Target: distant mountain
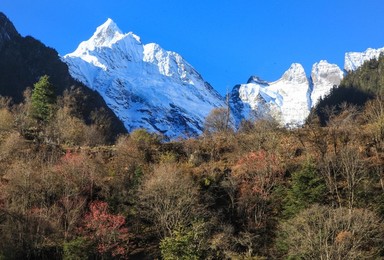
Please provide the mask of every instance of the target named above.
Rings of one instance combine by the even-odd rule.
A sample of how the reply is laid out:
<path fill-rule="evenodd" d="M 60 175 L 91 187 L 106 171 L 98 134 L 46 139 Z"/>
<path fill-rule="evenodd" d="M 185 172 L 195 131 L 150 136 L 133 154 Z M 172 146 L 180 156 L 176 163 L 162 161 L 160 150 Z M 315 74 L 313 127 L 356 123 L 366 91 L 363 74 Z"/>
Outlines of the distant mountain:
<path fill-rule="evenodd" d="M 213 108 L 220 107 L 225 105 L 224 99 L 206 82 L 196 70 L 177 53 L 164 50 L 156 43 L 143 44 L 138 36 L 132 33 L 123 33 L 112 20 L 108 19 L 105 23 L 98 27 L 93 35 L 89 40 L 82 42 L 74 52 L 64 56 L 63 60 L 68 64 L 71 75 L 75 78 L 102 95 L 108 105 L 124 123 L 128 131 L 138 128 L 145 128 L 152 132 L 157 132 L 171 138 L 183 136 L 195 136 L 201 134 L 205 118 Z"/>
<path fill-rule="evenodd" d="M 353 71 L 362 66 L 364 62 L 374 59 L 378 59 L 381 54 L 384 53 L 384 48 L 376 49 L 368 48 L 366 51 L 362 52 L 349 52 L 345 54 L 345 59 L 344 70 L 348 72 Z"/>
<path fill-rule="evenodd" d="M 274 82 L 266 82 L 254 76 L 245 84 L 236 85 L 233 89 L 230 97 L 230 103 L 238 122 L 243 119 L 247 119 L 256 117 L 273 118 L 285 126 L 291 127 L 300 126 L 304 123 L 312 108 L 316 106 L 320 100 L 328 95 L 334 86 L 339 86 L 346 75 L 349 83 L 353 79 L 347 74 L 360 68 L 364 63 L 373 59 L 378 59 L 380 54 L 384 52 L 384 48 L 379 49 L 368 49 L 364 52 L 350 52 L 345 54 L 345 60 L 344 71 L 340 69 L 337 65 L 331 64 L 324 60 L 314 64 L 309 78 L 307 77 L 302 66 L 296 63 L 291 65 L 291 67 L 283 74 L 282 78 Z M 353 92 L 353 95 L 359 95 L 360 92 Z M 348 93 L 340 89 L 340 93 Z M 351 83 L 347 86 L 351 87 Z"/>
<path fill-rule="evenodd" d="M 96 92 L 91 90 L 71 77 L 66 64 L 62 62 L 57 52 L 53 49 L 46 46 L 39 41 L 30 36 L 22 37 L 17 31 L 12 23 L 4 14 L 0 12 L 0 95 L 12 97 L 15 102 L 21 102 L 23 98 L 23 91 L 28 87 L 32 87 L 34 83 L 38 81 L 41 76 L 46 75 L 50 76 L 50 81 L 55 87 L 57 96 L 62 94 L 65 89 L 75 85 L 81 89 L 87 97 L 84 106 L 83 115 L 87 118 L 90 114 L 92 110 L 104 108 L 112 120 L 114 128 L 111 134 L 115 134 L 125 132 L 123 125 L 115 115 L 106 105 L 102 97 Z"/>
<path fill-rule="evenodd" d="M 309 114 L 310 110 L 318 100 L 329 92 L 333 85 L 338 85 L 343 77 L 343 72 L 336 66 L 325 61 L 321 61 L 313 65 L 311 76 L 312 77 L 308 78 L 301 64 L 295 63 L 286 71 L 280 79 L 274 82 L 261 81 L 258 77 L 251 77 L 248 83 L 239 85 L 234 88 L 232 92 L 230 102 L 231 106 L 238 118 L 242 119 L 246 119 L 254 117 L 259 118 L 266 118 L 270 117 L 275 119 L 283 125 L 289 127 L 293 127 L 302 125 Z"/>

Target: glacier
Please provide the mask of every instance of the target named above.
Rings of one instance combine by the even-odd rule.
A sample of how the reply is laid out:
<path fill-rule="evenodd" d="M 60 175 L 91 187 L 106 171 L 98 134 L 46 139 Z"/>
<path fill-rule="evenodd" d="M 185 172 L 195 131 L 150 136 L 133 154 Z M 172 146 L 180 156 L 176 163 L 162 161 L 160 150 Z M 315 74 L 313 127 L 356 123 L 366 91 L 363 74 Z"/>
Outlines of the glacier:
<path fill-rule="evenodd" d="M 71 75 L 90 88 L 100 93 L 108 105 L 123 122 L 128 131 L 143 127 L 151 132 L 159 133 L 169 138 L 195 136 L 202 133 L 205 118 L 212 109 L 225 106 L 225 99 L 209 85 L 196 70 L 177 53 L 164 50 L 156 43 L 142 44 L 140 37 L 130 32 L 124 34 L 112 20 L 108 19 L 105 23 L 98 27 L 90 39 L 81 43 L 75 51 L 62 57 L 63 61 L 67 63 Z"/>

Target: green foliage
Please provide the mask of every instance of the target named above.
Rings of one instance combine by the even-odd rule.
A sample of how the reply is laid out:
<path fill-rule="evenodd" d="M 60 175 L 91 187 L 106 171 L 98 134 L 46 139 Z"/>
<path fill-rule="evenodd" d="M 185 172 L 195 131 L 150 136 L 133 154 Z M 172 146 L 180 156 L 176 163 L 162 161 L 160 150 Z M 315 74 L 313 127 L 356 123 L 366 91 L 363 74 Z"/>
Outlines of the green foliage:
<path fill-rule="evenodd" d="M 136 129 L 130 134 L 130 138 L 138 149 L 138 150 L 142 152 L 145 161 L 148 162 L 154 161 L 155 152 L 160 144 L 161 139 L 159 135 L 153 133 L 149 133 L 147 130 L 143 129 Z"/>
<path fill-rule="evenodd" d="M 292 174 L 291 186 L 288 190 L 283 213 L 286 217 L 291 217 L 297 214 L 297 213 L 315 203 L 324 203 L 326 195 L 326 187 L 325 183 L 323 179 L 318 172 L 315 165 L 311 162 L 307 162 L 300 171 L 298 171 Z"/>
<path fill-rule="evenodd" d="M 330 121 L 331 116 L 340 114 L 342 112 L 345 105 L 350 105 L 355 106 L 359 108 L 363 107 L 366 103 L 375 96 L 371 93 L 353 86 L 346 86 L 342 85 L 338 87 L 334 87 L 328 95 L 319 101 L 315 108 L 311 112 L 310 118 L 314 118 L 314 114 L 317 115 L 320 121 L 320 125 L 325 126 Z"/>
<path fill-rule="evenodd" d="M 332 108 L 333 113 L 337 114 L 341 112 L 341 105 L 345 103 L 359 107 L 362 107 L 369 100 L 377 96 L 382 96 L 384 93 L 384 55 L 380 55 L 379 59 L 373 59 L 364 63 L 364 64 L 355 71 L 352 71 L 347 74 L 341 82 L 339 87 L 336 87 L 331 90 L 330 94 L 319 101 L 318 104 L 310 114 L 315 114 L 319 117 L 321 125 L 325 126 L 330 117 L 329 112 Z"/>
<path fill-rule="evenodd" d="M 66 260 L 79 260 L 88 259 L 88 255 L 91 249 L 90 244 L 87 240 L 81 237 L 72 240 L 64 243 L 63 248 L 63 259 Z"/>
<path fill-rule="evenodd" d="M 139 129 L 135 129 L 130 135 L 131 138 L 140 145 L 144 146 L 155 145 L 160 143 L 160 138 L 158 135 L 151 133 L 150 133 L 146 130 L 141 128 Z"/>
<path fill-rule="evenodd" d="M 53 85 L 49 82 L 49 76 L 45 75 L 40 78 L 38 82 L 34 84 L 34 88 L 32 92 L 31 101 L 31 113 L 33 117 L 43 122 L 48 122 L 53 115 L 55 100 L 56 102 L 56 97 L 54 93 L 54 89 Z"/>
<path fill-rule="evenodd" d="M 181 259 L 186 260 L 195 260 L 203 258 L 204 251 L 203 247 L 204 239 L 204 224 L 200 222 L 197 222 L 193 224 L 191 228 L 179 228 L 172 232 L 172 235 L 161 240 L 160 244 L 161 254 L 164 260 L 177 260 Z"/>
<path fill-rule="evenodd" d="M 372 93 L 378 96 L 384 94 L 384 55 L 382 55 L 377 59 L 373 59 L 364 63 L 364 64 L 355 71 L 350 73 L 345 77 L 341 83 L 342 86 L 359 88 L 364 91 Z"/>

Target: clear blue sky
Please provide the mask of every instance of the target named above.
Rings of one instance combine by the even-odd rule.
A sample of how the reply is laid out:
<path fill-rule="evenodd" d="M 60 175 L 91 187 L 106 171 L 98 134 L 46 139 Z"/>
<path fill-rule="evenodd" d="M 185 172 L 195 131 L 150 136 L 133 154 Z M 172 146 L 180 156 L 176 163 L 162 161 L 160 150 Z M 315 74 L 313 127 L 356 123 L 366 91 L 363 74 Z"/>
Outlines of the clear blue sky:
<path fill-rule="evenodd" d="M 252 74 L 269 81 L 277 80 L 293 62 L 300 62 L 309 74 L 313 63 L 325 59 L 342 67 L 344 63 L 344 53 L 348 51 L 365 51 L 368 47 L 377 48 L 384 47 L 384 0 L 310 0 L 306 1 L 254 0 L 195 0 L 191 1 L 177 0 L 65 0 L 61 1 L 43 0 L 0 0 L 0 10 L 8 16 L 23 36 L 30 35 L 40 40 L 47 45 L 54 48 L 62 55 L 72 52 L 80 42 L 91 37 L 96 28 L 111 17 L 124 33 L 131 31 L 140 36 L 143 43 L 157 42 L 165 49 L 176 51 L 198 70 L 222 95 L 236 84 L 245 82 Z"/>

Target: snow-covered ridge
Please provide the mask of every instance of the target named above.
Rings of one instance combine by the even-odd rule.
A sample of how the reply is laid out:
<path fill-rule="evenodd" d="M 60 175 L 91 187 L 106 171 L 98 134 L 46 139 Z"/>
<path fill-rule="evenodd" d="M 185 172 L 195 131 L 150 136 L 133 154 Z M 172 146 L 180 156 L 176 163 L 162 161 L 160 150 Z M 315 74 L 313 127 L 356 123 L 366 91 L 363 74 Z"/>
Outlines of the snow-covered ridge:
<path fill-rule="evenodd" d="M 231 104 L 235 114 L 240 118 L 248 119 L 254 117 L 271 117 L 275 119 L 283 125 L 290 127 L 295 126 L 301 126 L 304 122 L 310 111 L 310 109 L 316 105 L 320 99 L 327 95 L 334 86 L 338 86 L 346 73 L 357 69 L 366 61 L 377 58 L 384 52 L 384 48 L 378 49 L 372 49 L 370 48 L 363 52 L 350 52 L 345 54 L 344 72 L 335 64 L 331 64 L 324 60 L 314 64 L 311 71 L 310 77 L 307 77 L 303 67 L 299 64 L 292 64 L 290 68 L 284 73 L 280 79 L 274 82 L 266 82 L 255 76 L 251 77 L 247 84 L 243 84 L 236 86 L 231 94 Z"/>
<path fill-rule="evenodd" d="M 375 49 L 369 48 L 366 51 L 362 52 L 349 52 L 345 54 L 345 61 L 344 68 L 347 72 L 356 70 L 359 67 L 366 61 L 373 59 L 378 59 L 381 53 L 384 53 L 384 48 Z"/>
<path fill-rule="evenodd" d="M 257 77 L 252 77 L 253 80 L 249 80 L 247 84 L 242 84 L 233 91 L 239 91 L 239 95 L 232 93 L 232 98 L 231 103 L 234 110 L 243 118 L 250 118 L 254 117 L 259 118 L 272 117 L 282 124 L 289 127 L 293 127 L 302 125 L 309 114 L 311 108 L 317 102 L 319 98 L 327 94 L 332 87 L 339 84 L 343 76 L 342 71 L 334 64 L 330 64 L 326 61 L 321 61 L 318 63 L 314 64 L 312 69 L 311 78 L 308 78 L 302 65 L 294 62 L 287 71 L 282 76 L 279 80 L 272 82 L 266 82 Z M 241 101 L 242 105 L 238 104 Z"/>
<path fill-rule="evenodd" d="M 224 100 L 201 76 L 196 70 L 177 53 L 164 50 L 156 43 L 143 44 L 138 36 L 132 33 L 123 33 L 112 20 L 108 19 L 104 24 L 98 27 L 93 35 L 89 40 L 82 42 L 74 52 L 64 56 L 63 60 L 68 64 L 71 75 L 89 87 L 99 92 L 103 97 L 108 105 L 123 122 L 128 131 L 138 128 L 144 128 L 150 131 L 161 133 L 171 138 L 182 136 L 196 135 L 201 133 L 204 119 L 213 108 L 224 106 Z"/>

